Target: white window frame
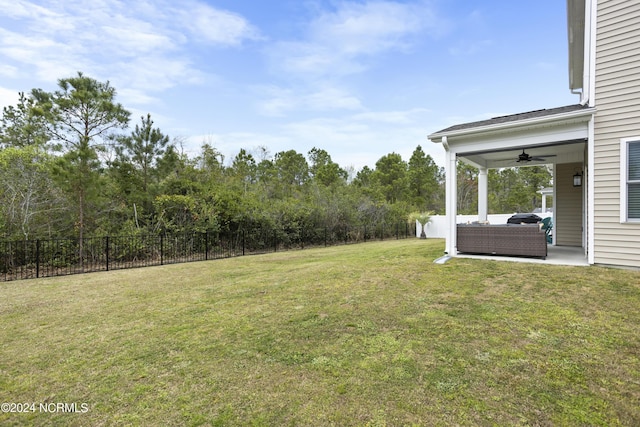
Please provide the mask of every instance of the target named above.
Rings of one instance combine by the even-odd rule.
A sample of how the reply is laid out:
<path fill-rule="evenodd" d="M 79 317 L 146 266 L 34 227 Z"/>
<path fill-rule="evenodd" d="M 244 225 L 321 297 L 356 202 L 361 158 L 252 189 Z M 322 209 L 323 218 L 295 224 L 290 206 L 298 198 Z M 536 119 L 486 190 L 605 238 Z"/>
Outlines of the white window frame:
<path fill-rule="evenodd" d="M 628 193 L 627 189 L 629 184 L 628 179 L 628 149 L 630 143 L 640 143 L 640 136 L 636 137 L 620 139 L 620 223 L 640 223 L 640 218 L 628 218 Z"/>

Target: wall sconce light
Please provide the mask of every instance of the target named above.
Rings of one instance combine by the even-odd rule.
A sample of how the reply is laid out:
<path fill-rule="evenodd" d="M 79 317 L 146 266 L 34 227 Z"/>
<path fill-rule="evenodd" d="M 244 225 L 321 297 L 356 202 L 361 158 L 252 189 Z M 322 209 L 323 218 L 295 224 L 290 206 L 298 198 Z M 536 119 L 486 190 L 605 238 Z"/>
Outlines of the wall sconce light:
<path fill-rule="evenodd" d="M 581 187 L 582 185 L 582 179 L 583 175 L 582 172 L 576 172 L 573 176 L 573 187 Z"/>

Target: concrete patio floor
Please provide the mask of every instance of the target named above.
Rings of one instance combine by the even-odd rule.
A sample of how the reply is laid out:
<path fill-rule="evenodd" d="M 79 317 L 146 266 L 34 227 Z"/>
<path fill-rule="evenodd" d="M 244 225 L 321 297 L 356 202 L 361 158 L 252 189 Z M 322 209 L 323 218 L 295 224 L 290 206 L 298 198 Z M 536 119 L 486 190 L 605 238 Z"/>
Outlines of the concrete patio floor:
<path fill-rule="evenodd" d="M 583 249 L 585 248 L 568 246 L 558 246 L 548 245 L 546 260 L 536 258 L 513 256 L 484 255 L 470 254 L 458 254 L 457 257 L 464 258 L 480 259 L 505 261 L 534 263 L 552 265 L 587 266 L 589 265 Z"/>

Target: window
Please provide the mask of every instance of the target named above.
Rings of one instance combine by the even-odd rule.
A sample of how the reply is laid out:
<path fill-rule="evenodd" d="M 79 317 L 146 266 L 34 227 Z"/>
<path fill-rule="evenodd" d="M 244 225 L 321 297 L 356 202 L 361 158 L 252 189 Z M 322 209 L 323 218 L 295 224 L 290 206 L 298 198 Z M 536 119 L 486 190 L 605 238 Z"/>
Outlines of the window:
<path fill-rule="evenodd" d="M 621 141 L 621 222 L 640 222 L 640 138 L 634 139 L 625 139 Z"/>

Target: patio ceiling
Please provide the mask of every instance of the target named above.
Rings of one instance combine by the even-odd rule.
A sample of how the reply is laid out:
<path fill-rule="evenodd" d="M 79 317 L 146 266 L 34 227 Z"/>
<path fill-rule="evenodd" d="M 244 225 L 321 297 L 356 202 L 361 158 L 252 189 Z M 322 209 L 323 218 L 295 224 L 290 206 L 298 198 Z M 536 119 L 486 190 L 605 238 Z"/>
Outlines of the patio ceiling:
<path fill-rule="evenodd" d="M 480 168 L 502 168 L 579 162 L 583 162 L 589 133 L 589 122 L 596 110 L 580 104 L 567 106 L 496 117 L 487 120 L 456 125 L 430 135 L 429 139 L 436 143 L 442 143 L 445 149 L 456 158 Z M 524 151 L 536 160 L 521 162 L 516 161 Z"/>
<path fill-rule="evenodd" d="M 518 146 L 517 148 L 499 149 L 484 151 L 458 153 L 457 158 L 476 167 L 484 167 L 489 169 L 515 167 L 537 166 L 538 165 L 583 162 L 586 143 L 585 140 L 575 140 L 558 143 L 527 146 Z M 530 161 L 517 161 L 523 151 L 534 159 Z"/>

